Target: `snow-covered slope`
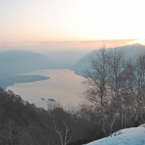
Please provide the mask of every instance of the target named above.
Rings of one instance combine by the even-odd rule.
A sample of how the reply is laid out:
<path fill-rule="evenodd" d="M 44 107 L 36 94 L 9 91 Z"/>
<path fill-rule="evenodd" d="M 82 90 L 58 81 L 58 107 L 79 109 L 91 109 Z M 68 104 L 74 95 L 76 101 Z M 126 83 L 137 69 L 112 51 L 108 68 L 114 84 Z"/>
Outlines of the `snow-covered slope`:
<path fill-rule="evenodd" d="M 114 133 L 110 136 L 105 138 L 99 139 L 101 140 L 93 141 L 93 142 L 86 144 L 89 145 L 145 145 L 145 124 L 142 125 L 138 127 L 129 128 L 120 130 L 120 131 Z"/>

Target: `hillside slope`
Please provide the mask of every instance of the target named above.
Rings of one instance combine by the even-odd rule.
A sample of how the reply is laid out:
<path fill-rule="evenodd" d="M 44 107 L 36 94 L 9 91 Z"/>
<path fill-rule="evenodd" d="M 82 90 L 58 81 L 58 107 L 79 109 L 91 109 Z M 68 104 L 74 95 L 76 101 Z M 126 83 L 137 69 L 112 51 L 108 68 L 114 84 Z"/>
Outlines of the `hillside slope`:
<path fill-rule="evenodd" d="M 124 55 L 125 59 L 134 59 L 141 54 L 145 54 L 145 46 L 140 44 L 135 44 L 133 45 L 128 45 L 120 47 L 114 48 L 107 48 L 106 51 L 111 51 L 117 49 L 118 51 L 122 51 Z M 99 51 L 100 50 L 96 50 L 91 52 L 90 53 L 77 62 L 76 64 L 71 67 L 71 71 L 72 70 L 77 74 L 82 76 L 84 75 L 84 71 L 87 70 L 91 69 L 90 64 L 90 59 L 93 55 Z"/>
<path fill-rule="evenodd" d="M 50 59 L 46 56 L 42 54 L 34 52 L 28 51 L 20 51 L 12 50 L 10 51 L 0 52 L 0 65 L 1 69 L 0 70 L 0 75 L 4 75 L 9 74 L 7 75 L 14 74 L 28 72 L 36 70 L 44 69 L 48 69 L 57 68 L 60 66 L 58 64 Z"/>
<path fill-rule="evenodd" d="M 40 76 L 30 76 L 16 75 L 22 73 L 26 73 L 32 71 L 44 69 L 52 69 L 59 68 L 59 65 L 54 61 L 50 59 L 46 56 L 42 54 L 34 52 L 28 51 L 20 51 L 12 50 L 10 51 L 0 51 L 0 86 L 5 89 L 6 89 L 7 86 L 12 85 L 15 83 L 27 82 L 31 82 L 33 81 L 49 79 L 48 77 Z"/>

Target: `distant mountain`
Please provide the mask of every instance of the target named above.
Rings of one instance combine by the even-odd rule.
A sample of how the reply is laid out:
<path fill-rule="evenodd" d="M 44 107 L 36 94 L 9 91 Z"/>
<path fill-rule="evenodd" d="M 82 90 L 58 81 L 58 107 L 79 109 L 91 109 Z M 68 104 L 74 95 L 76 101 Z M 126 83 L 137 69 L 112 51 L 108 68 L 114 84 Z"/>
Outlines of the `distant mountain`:
<path fill-rule="evenodd" d="M 117 49 L 118 51 L 122 51 L 124 55 L 125 59 L 129 59 L 133 58 L 133 59 L 138 57 L 140 55 L 145 54 L 145 46 L 138 43 L 135 43 L 137 44 L 122 46 L 123 47 L 112 48 L 108 48 L 107 51 L 114 50 L 112 49 Z"/>
<path fill-rule="evenodd" d="M 60 66 L 54 61 L 53 61 L 46 56 L 42 54 L 34 52 L 28 51 L 22 51 L 12 50 L 10 51 L 0 51 L 0 75 L 2 76 L 3 74 L 6 75 L 22 73 L 38 70 L 45 69 L 52 69 L 57 68 Z"/>
<path fill-rule="evenodd" d="M 122 51 L 124 55 L 125 59 L 129 59 L 133 58 L 133 59 L 137 58 L 137 56 L 144 54 L 145 54 L 145 46 L 140 44 L 134 44 L 132 45 L 128 45 L 120 47 L 114 48 L 107 48 L 106 51 L 110 51 L 116 49 L 119 51 Z M 92 55 L 98 51 L 100 50 L 96 50 L 91 52 L 90 53 L 77 62 L 76 64 L 71 67 L 71 71 L 72 70 L 78 75 L 84 76 L 82 75 L 84 75 L 84 71 L 90 69 L 91 69 L 90 66 L 90 57 L 92 57 Z"/>
<path fill-rule="evenodd" d="M 50 59 L 46 56 L 42 54 L 34 52 L 28 51 L 24 51 L 13 50 L 9 51 L 0 51 L 0 86 L 4 88 L 4 89 L 8 86 L 13 84 L 14 83 L 25 82 L 29 82 L 39 80 L 49 79 L 47 77 L 35 76 L 30 76 L 23 78 L 25 77 L 21 75 L 19 76 L 15 74 L 26 73 L 32 71 L 34 71 L 44 69 L 52 69 L 59 68 L 59 65 L 54 61 Z"/>
<path fill-rule="evenodd" d="M 58 61 L 61 66 L 61 68 L 65 69 L 69 69 L 70 67 L 76 63 L 83 57 L 87 54 L 88 54 L 88 51 L 81 51 L 77 50 L 77 51 L 70 50 L 68 51 L 62 51 L 46 52 L 45 55 L 46 55 L 50 58 L 53 58 L 51 59 Z"/>
<path fill-rule="evenodd" d="M 84 71 L 90 68 L 90 58 L 95 51 L 94 51 L 90 53 L 81 59 L 74 65 L 70 68 L 70 69 L 74 71 L 75 74 L 83 76 L 84 75 Z"/>

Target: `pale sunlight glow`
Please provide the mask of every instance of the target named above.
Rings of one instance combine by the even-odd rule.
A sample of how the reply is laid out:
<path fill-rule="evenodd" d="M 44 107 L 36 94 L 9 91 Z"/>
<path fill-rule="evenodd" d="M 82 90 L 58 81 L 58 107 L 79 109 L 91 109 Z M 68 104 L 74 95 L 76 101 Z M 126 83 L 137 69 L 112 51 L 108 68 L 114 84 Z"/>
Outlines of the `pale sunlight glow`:
<path fill-rule="evenodd" d="M 145 45 L 145 39 L 136 39 L 138 40 L 134 40 L 133 43 L 137 43 Z"/>
<path fill-rule="evenodd" d="M 91 41 L 100 40 L 123 39 L 145 39 L 144 27 L 145 25 L 144 16 L 145 12 L 144 5 L 144 0 L 53 0 L 55 1 L 47 0 L 26 0 L 22 1 L 16 0 L 11 1 L 9 0 L 4 1 L 0 0 L 0 41 Z"/>

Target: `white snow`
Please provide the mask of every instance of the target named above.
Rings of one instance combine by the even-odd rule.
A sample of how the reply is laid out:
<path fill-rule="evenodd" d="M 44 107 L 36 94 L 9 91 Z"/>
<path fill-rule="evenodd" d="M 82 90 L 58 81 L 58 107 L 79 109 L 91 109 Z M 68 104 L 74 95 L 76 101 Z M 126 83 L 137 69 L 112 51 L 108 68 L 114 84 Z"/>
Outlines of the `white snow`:
<path fill-rule="evenodd" d="M 87 144 L 85 145 L 145 145 L 145 124 L 140 125 L 139 127 L 135 127 L 123 129 L 118 131 L 118 132 L 113 133 L 111 136 L 97 140 Z"/>

